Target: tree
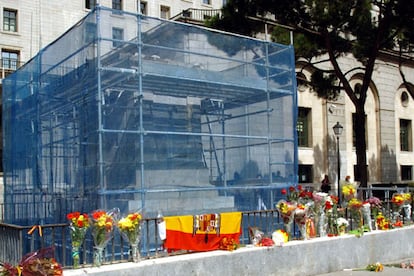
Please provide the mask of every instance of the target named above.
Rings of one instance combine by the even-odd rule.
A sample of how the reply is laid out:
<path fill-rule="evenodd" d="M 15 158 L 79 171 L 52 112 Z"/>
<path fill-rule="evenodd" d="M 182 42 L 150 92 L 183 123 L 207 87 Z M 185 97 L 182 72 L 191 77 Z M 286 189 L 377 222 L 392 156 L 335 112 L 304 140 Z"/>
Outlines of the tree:
<path fill-rule="evenodd" d="M 365 123 L 365 105 L 368 89 L 371 82 L 374 69 L 379 57 L 385 53 L 392 53 L 398 56 L 402 81 L 407 82 L 404 73 L 401 69 L 404 62 L 411 59 L 414 34 L 414 6 L 410 0 L 229 0 L 227 5 L 223 7 L 221 16 L 214 18 L 207 23 L 212 27 L 247 35 L 254 35 L 263 31 L 263 22 L 272 20 L 277 25 L 272 32 L 272 39 L 281 42 L 286 39 L 286 33 L 283 29 L 294 30 L 294 44 L 296 56 L 306 61 L 304 66 L 312 66 L 314 71 L 310 84 L 319 97 L 330 98 L 335 98 L 340 91 L 344 91 L 355 106 L 355 126 L 357 167 L 360 174 L 361 187 L 367 187 Z M 342 69 L 338 62 L 337 58 L 351 53 L 359 62 L 360 66 L 347 72 Z M 362 83 L 352 88 L 347 76 L 352 72 L 357 70 L 363 74 Z M 315 62 L 316 58 L 320 63 L 321 57 L 329 61 L 330 68 L 322 70 Z M 412 86 L 407 83 L 407 90 L 414 96 Z"/>

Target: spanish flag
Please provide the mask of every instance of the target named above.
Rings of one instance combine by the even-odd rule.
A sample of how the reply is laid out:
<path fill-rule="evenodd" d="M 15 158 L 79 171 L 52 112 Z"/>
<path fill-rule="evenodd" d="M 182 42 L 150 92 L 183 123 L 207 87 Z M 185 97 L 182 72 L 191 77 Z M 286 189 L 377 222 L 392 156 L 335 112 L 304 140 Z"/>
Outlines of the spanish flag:
<path fill-rule="evenodd" d="M 238 244 L 241 231 L 241 212 L 231 212 L 229 213 L 212 214 L 178 216 L 165 217 L 166 227 L 166 239 L 164 245 L 165 248 L 170 250 L 210 251 L 219 249 L 220 242 L 223 238 L 232 239 Z"/>

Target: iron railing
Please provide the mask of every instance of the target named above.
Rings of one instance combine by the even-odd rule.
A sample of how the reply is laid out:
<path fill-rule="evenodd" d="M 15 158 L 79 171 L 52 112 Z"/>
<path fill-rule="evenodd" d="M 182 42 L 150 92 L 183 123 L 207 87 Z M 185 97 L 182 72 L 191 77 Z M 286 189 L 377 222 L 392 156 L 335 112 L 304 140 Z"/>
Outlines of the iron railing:
<path fill-rule="evenodd" d="M 205 21 L 217 15 L 218 15 L 222 14 L 220 9 L 198 9 L 191 8 L 184 10 L 180 13 L 169 19 L 171 20 L 190 23 L 197 24 L 201 24 Z"/>
<path fill-rule="evenodd" d="M 33 226 L 21 226 L 3 223 L 0 223 L 0 247 L 7 250 L 0 250 L 0 263 L 6 263 L 17 264 L 25 254 L 35 251 L 42 248 L 54 246 L 55 252 L 55 257 L 63 267 L 72 267 L 70 236 L 68 224 L 51 224 L 41 225 L 41 234 L 39 227 L 31 234 L 28 233 Z M 281 219 L 277 210 L 271 209 L 272 210 L 249 211 L 242 212 L 242 234 L 240 238 L 240 244 L 250 244 L 249 227 L 256 227 L 269 236 L 274 230 L 283 228 L 283 224 Z M 186 251 L 170 253 L 165 251 L 163 247 L 163 241 L 159 238 L 157 218 L 144 218 L 141 230 L 141 258 L 146 259 L 168 256 L 172 254 L 177 254 L 190 253 Z M 105 251 L 105 258 L 104 264 L 124 262 L 128 261 L 129 246 L 117 230 L 113 232 L 113 236 Z M 407 187 L 386 187 L 380 188 L 358 189 L 368 197 L 374 195 L 381 199 L 383 203 L 383 212 L 385 216 L 390 218 L 392 214 L 392 206 L 390 201 L 394 192 L 412 192 L 412 189 Z M 91 235 L 88 231 L 81 253 L 81 264 L 84 266 L 90 266 L 93 262 L 93 240 Z M 293 228 L 293 236 L 299 236 L 298 229 Z M 1 205 L 0 209 L 4 209 Z"/>

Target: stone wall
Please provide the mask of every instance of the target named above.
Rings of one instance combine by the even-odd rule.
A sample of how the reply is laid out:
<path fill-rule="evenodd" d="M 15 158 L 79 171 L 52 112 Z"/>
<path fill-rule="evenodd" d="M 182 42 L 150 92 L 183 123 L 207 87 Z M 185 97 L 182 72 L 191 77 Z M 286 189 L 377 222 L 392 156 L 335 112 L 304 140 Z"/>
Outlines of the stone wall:
<path fill-rule="evenodd" d="M 388 263 L 408 258 L 414 257 L 414 243 L 412 238 L 414 234 L 414 226 L 386 231 L 372 231 L 359 238 L 353 235 L 346 235 L 338 237 L 318 238 L 306 241 L 292 241 L 280 247 L 245 247 L 231 252 L 227 251 L 218 251 L 198 253 L 142 261 L 138 263 L 128 263 L 109 265 L 105 265 L 99 268 L 90 268 L 74 270 L 68 270 L 64 272 L 65 276 L 86 275 L 103 275 L 107 276 L 130 275 L 280 275 L 291 276 L 315 275 L 353 268 L 364 267 L 375 262 Z"/>

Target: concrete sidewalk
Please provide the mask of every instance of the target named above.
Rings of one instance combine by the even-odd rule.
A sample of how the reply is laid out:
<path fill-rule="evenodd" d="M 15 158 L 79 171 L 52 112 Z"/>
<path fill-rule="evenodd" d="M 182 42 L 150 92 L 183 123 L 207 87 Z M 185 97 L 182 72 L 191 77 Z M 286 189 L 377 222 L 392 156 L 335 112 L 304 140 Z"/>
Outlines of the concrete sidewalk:
<path fill-rule="evenodd" d="M 320 276 L 372 276 L 376 275 L 381 276 L 406 276 L 410 275 L 413 276 L 414 274 L 414 269 L 405 269 L 392 266 L 390 266 L 384 265 L 384 268 L 382 272 L 378 272 L 379 274 L 375 272 L 358 269 L 352 270 L 354 269 L 347 269 L 340 271 L 323 274 L 317 275 Z M 394 262 L 392 263 L 393 265 L 409 261 L 407 260 L 403 260 L 400 262 Z M 414 258 L 413 259 L 409 259 L 409 260 L 413 260 Z"/>

